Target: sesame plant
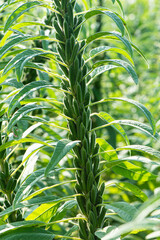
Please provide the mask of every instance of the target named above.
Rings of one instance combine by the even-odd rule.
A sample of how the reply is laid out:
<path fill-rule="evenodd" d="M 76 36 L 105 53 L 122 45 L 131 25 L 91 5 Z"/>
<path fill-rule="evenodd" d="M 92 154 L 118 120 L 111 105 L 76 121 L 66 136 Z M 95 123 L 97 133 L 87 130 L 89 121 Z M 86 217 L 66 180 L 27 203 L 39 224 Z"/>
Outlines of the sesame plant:
<path fill-rule="evenodd" d="M 145 230 L 145 236 L 153 237 L 151 232 L 158 231 L 159 225 L 159 219 L 157 215 L 153 218 L 149 216 L 159 205 L 159 195 L 152 196 L 149 200 L 141 185 L 148 181 L 155 183 L 158 179 L 158 174 L 153 174 L 146 165 L 159 166 L 160 152 L 148 146 L 135 144 L 130 145 L 129 138 L 121 125 L 137 128 L 157 141 L 158 135 L 152 115 L 145 106 L 131 99 L 116 97 L 105 98 L 98 101 L 92 101 L 92 94 L 91 87 L 94 79 L 107 72 L 118 71 L 123 68 L 132 79 L 134 83 L 138 85 L 138 77 L 134 68 L 133 55 L 133 48 L 144 57 L 140 50 L 127 38 L 126 22 L 119 14 L 104 6 L 89 9 L 87 1 L 70 0 L 38 1 L 19 1 L 9 0 L 1 5 L 1 13 L 6 12 L 3 20 L 0 47 L 2 93 L 5 97 L 1 98 L 1 105 L 0 172 L 1 197 L 0 202 L 0 236 L 3 240 L 38 239 L 50 240 L 55 239 L 82 239 L 87 240 L 110 239 L 144 239 L 140 232 Z M 137 108 L 146 118 L 150 126 L 139 121 L 124 119 L 116 120 L 106 111 L 94 112 L 94 106 L 103 105 L 115 102 L 124 102 Z M 113 23 L 104 31 L 90 32 L 86 39 L 82 39 L 89 23 L 91 24 L 95 16 L 102 15 Z M 108 196 L 106 189 L 113 185 L 120 191 L 125 191 L 134 196 L 138 203 L 132 204 L 126 201 L 116 201 Z M 110 126 L 120 135 L 120 142 L 116 144 L 116 148 L 110 145 L 103 134 L 103 129 Z M 27 83 L 24 69 L 35 69 L 37 74 Z M 108 180 L 107 176 L 111 169 L 116 179 Z M 106 52 L 116 55 L 116 59 L 104 56 Z M 100 46 L 92 47 L 93 43 L 102 39 Z M 123 10 L 121 1 L 111 1 L 116 4 Z M 97 138 L 97 133 L 101 130 L 101 137 Z M 50 19 L 43 22 L 41 18 Z M 95 121 L 98 117 L 101 121 Z M 38 21 L 36 21 L 36 10 Z M 115 41 L 119 42 L 117 47 Z"/>

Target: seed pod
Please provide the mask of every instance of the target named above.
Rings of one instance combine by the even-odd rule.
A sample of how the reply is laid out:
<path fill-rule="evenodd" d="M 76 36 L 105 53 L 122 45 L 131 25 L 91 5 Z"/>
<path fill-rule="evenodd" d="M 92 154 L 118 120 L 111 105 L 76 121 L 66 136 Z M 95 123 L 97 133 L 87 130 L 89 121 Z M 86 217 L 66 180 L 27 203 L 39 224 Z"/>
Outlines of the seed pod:
<path fill-rule="evenodd" d="M 81 121 L 80 128 L 80 140 L 82 141 L 84 138 L 86 129 L 85 128 L 83 123 Z"/>
<path fill-rule="evenodd" d="M 13 188 L 14 179 L 12 178 L 11 177 L 7 183 L 6 190 L 6 192 L 12 192 Z"/>
<path fill-rule="evenodd" d="M 95 236 L 92 233 L 94 233 L 95 232 L 95 229 L 94 228 L 93 225 L 90 225 L 90 231 L 91 231 L 89 234 L 88 240 L 95 240 Z M 91 232 L 93 232 L 91 233 Z"/>
<path fill-rule="evenodd" d="M 99 190 L 99 195 L 102 196 L 104 192 L 105 188 L 105 183 L 103 182 L 100 187 Z"/>
<path fill-rule="evenodd" d="M 5 179 L 9 177 L 9 163 L 6 161 L 5 160 L 4 167 L 4 171 Z"/>
<path fill-rule="evenodd" d="M 86 172 L 88 176 L 89 174 L 92 170 L 92 167 L 90 159 L 89 158 L 86 164 Z"/>
<path fill-rule="evenodd" d="M 87 179 L 86 178 L 86 174 L 84 170 L 82 170 L 81 173 L 81 178 L 82 182 L 81 180 L 82 184 L 83 190 L 85 193 L 87 188 L 86 185 Z"/>
<path fill-rule="evenodd" d="M 83 145 L 87 153 L 90 152 L 87 150 L 89 150 L 87 138 L 84 136 L 83 141 Z"/>
<path fill-rule="evenodd" d="M 56 39 L 59 40 L 59 41 L 64 43 L 64 38 L 60 35 L 58 35 L 60 34 L 56 32 Z"/>
<path fill-rule="evenodd" d="M 96 155 L 99 151 L 99 145 L 100 144 L 96 143 L 96 146 L 95 146 L 93 155 Z"/>
<path fill-rule="evenodd" d="M 78 59 L 78 58 L 75 57 L 77 56 L 79 49 L 79 45 L 77 42 L 72 49 L 71 47 L 72 50 L 73 48 L 72 53 L 70 60 L 70 64 L 71 63 L 73 62 L 75 58 Z M 78 70 L 79 68 L 79 61 L 78 63 Z M 77 65 L 76 68 L 77 70 Z"/>
<path fill-rule="evenodd" d="M 83 239 L 88 239 L 88 235 L 87 226 L 85 221 L 81 219 L 79 219 L 79 224 L 80 230 L 83 236 Z"/>
<path fill-rule="evenodd" d="M 59 64 L 59 65 L 61 69 L 67 78 L 69 76 L 68 69 L 63 65 Z"/>
<path fill-rule="evenodd" d="M 94 151 L 95 146 L 96 142 L 96 136 L 95 132 L 93 132 L 91 133 L 91 137 L 90 150 L 92 154 Z"/>
<path fill-rule="evenodd" d="M 87 183 L 87 192 L 89 192 L 91 190 L 92 186 L 94 183 L 94 179 L 93 172 L 90 172 L 88 176 Z"/>
<path fill-rule="evenodd" d="M 63 38 L 64 38 L 64 35 L 60 27 L 59 28 L 59 23 L 58 25 L 57 20 L 54 20 L 54 25 L 56 32 L 57 30 L 57 35 L 58 33 L 60 37 Z"/>
<path fill-rule="evenodd" d="M 63 51 L 60 47 L 59 45 L 57 48 L 57 49 L 62 61 L 65 62 L 66 62 L 66 60 L 65 55 Z"/>
<path fill-rule="evenodd" d="M 76 127 L 73 121 L 69 121 L 68 123 L 70 130 L 70 131 L 75 139 L 76 139 L 77 134 Z"/>
<path fill-rule="evenodd" d="M 80 151 L 78 146 L 75 146 L 74 149 L 73 149 L 79 160 L 80 156 Z"/>
<path fill-rule="evenodd" d="M 59 0 L 54 0 L 56 6 L 60 8 L 61 8 L 61 6 Z"/>
<path fill-rule="evenodd" d="M 62 28 L 63 26 L 63 19 L 61 15 L 60 14 L 56 14 L 58 21 L 59 24 Z"/>
<path fill-rule="evenodd" d="M 76 79 L 75 75 L 76 76 L 74 69 L 74 67 L 75 66 L 71 65 L 69 71 L 69 78 L 72 90 L 74 91 L 75 89 L 74 90 L 75 82 L 75 77 Z"/>
<path fill-rule="evenodd" d="M 77 83 L 77 87 L 76 91 L 77 95 L 77 98 L 80 104 L 82 101 L 82 93 L 81 88 L 79 83 Z"/>
<path fill-rule="evenodd" d="M 77 199 L 78 204 L 80 209 L 84 215 L 86 215 L 85 202 L 85 198 L 82 196 L 78 196 Z"/>
<path fill-rule="evenodd" d="M 65 10 L 67 1 L 65 0 L 61 0 L 62 4 L 61 2 L 62 8 L 65 12 Z"/>
<path fill-rule="evenodd" d="M 77 193 L 81 193 L 82 189 L 81 190 L 80 184 L 79 186 L 76 182 L 75 188 Z"/>
<path fill-rule="evenodd" d="M 74 165 L 76 168 L 80 168 L 81 166 L 80 165 L 79 158 L 75 157 L 74 161 Z"/>
<path fill-rule="evenodd" d="M 67 5 L 68 14 L 70 21 L 69 21 L 71 26 L 73 26 L 73 21 L 74 23 L 73 18 L 73 9 L 71 4 L 69 2 Z"/>
<path fill-rule="evenodd" d="M 75 45 L 75 40 L 76 42 L 74 35 L 72 34 L 70 38 L 70 47 L 72 51 Z"/>
<path fill-rule="evenodd" d="M 84 78 L 81 82 L 82 96 L 83 102 L 85 100 L 86 90 L 86 83 Z"/>
<path fill-rule="evenodd" d="M 64 113 L 64 115 L 70 118 L 72 118 L 71 112 L 69 112 L 65 107 L 63 111 Z"/>
<path fill-rule="evenodd" d="M 106 211 L 105 207 L 103 207 L 100 214 L 98 218 L 98 226 L 101 227 L 103 223 L 105 217 Z"/>
<path fill-rule="evenodd" d="M 90 194 L 91 198 L 91 202 L 95 205 L 97 196 L 97 189 L 95 185 L 94 184 L 91 190 L 91 196 Z"/>
<path fill-rule="evenodd" d="M 89 213 L 89 220 L 91 224 L 92 224 L 94 229 L 96 228 L 97 220 L 93 212 L 91 210 Z"/>
<path fill-rule="evenodd" d="M 86 92 L 85 96 L 84 104 L 85 106 L 89 105 L 91 97 L 90 98 L 90 94 L 87 90 L 87 94 Z"/>
<path fill-rule="evenodd" d="M 68 63 L 70 59 L 71 50 L 70 52 L 71 49 L 70 48 L 70 40 L 68 39 L 66 40 L 65 49 L 65 56 Z"/>
<path fill-rule="evenodd" d="M 76 56 L 74 63 L 74 69 L 75 75 L 77 78 L 77 74 L 79 69 L 79 61 L 77 57 Z"/>
<path fill-rule="evenodd" d="M 88 124 L 88 117 L 86 111 L 84 110 L 82 114 L 82 120 L 85 127 L 87 128 Z"/>
<path fill-rule="evenodd" d="M 78 72 L 77 71 L 76 82 L 81 82 L 82 79 L 82 72 L 79 66 Z M 81 93 L 82 93 L 82 89 L 81 89 Z M 81 88 L 81 87 L 80 87 Z M 83 100 L 83 99 L 82 100 Z"/>
<path fill-rule="evenodd" d="M 64 21 L 63 26 L 64 32 L 66 39 L 69 39 L 69 27 L 67 22 L 65 18 Z"/>
<path fill-rule="evenodd" d="M 89 198 L 88 198 L 86 202 L 86 210 L 89 215 L 89 211 L 90 212 L 92 208 L 92 204 Z"/>
<path fill-rule="evenodd" d="M 87 154 L 85 149 L 84 148 L 83 146 L 81 149 L 81 158 L 82 166 L 84 167 L 86 163 L 87 159 Z"/>
<path fill-rule="evenodd" d="M 73 99 L 73 106 L 74 112 L 76 116 L 79 116 L 79 106 L 76 99 Z"/>

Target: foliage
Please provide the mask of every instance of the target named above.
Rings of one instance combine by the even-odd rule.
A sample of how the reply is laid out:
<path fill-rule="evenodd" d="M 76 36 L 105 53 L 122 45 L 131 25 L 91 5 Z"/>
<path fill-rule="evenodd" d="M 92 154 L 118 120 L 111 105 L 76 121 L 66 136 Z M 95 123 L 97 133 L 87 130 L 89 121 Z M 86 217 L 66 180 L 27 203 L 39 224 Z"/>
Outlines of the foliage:
<path fill-rule="evenodd" d="M 128 97 L 138 98 L 133 84 L 139 84 L 138 76 L 146 79 L 146 73 L 141 74 L 141 68 L 145 65 L 146 58 L 138 47 L 134 44 L 140 38 L 145 38 L 146 30 L 144 26 L 137 21 L 129 27 L 133 36 L 136 28 L 138 32 L 133 38 L 133 42 L 129 39 L 127 23 L 121 15 L 124 11 L 121 1 L 117 0 L 108 2 L 108 9 L 102 0 L 96 1 L 61 0 L 47 1 L 23 1 L 8 0 L 1 4 L 0 35 L 0 71 L 1 77 L 0 114 L 1 118 L 0 125 L 1 130 L 0 143 L 0 235 L 3 240 L 32 239 L 81 239 L 92 240 L 144 239 L 159 238 L 159 211 L 160 197 L 158 193 L 159 180 L 158 176 L 160 153 L 156 147 L 159 137 L 154 120 L 149 110 L 143 105 L 144 101 L 139 102 Z M 136 49 L 135 65 L 133 61 L 133 53 Z M 145 7 L 143 0 L 140 6 Z M 144 88 L 142 82 L 139 87 Z M 135 8 L 139 3 L 134 3 Z M 123 93 L 126 88 L 127 94 Z"/>

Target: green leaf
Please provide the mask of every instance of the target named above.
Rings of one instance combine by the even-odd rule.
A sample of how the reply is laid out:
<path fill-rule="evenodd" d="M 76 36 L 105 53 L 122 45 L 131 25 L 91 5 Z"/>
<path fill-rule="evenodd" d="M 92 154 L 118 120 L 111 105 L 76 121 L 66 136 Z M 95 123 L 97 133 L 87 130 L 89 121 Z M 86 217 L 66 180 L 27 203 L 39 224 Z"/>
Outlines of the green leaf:
<path fill-rule="evenodd" d="M 35 221 L 19 221 L 17 222 L 13 222 L 12 224 L 8 224 L 2 225 L 0 227 L 0 234 L 1 234 L 13 229 L 19 229 L 25 227 L 29 227 L 34 226 L 39 224 L 43 224 L 43 222 Z"/>
<path fill-rule="evenodd" d="M 111 71 L 110 70 L 118 67 L 114 65 L 106 65 L 98 67 L 97 67 L 93 69 L 89 72 L 89 74 L 91 78 L 88 82 L 87 85 L 89 85 L 94 79 L 95 78 L 99 75 L 107 71 Z"/>
<path fill-rule="evenodd" d="M 19 229 L 15 230 L 14 227 L 12 231 L 11 230 L 7 232 L 6 233 L 1 235 L 1 238 L 4 240 L 29 240 L 40 240 L 38 239 L 45 240 L 53 240 L 55 236 L 56 235 L 46 230 L 40 229 L 37 228 L 33 226 L 34 227 L 28 227 L 23 229 Z M 14 224 L 11 224 L 11 228 L 13 225 Z"/>
<path fill-rule="evenodd" d="M 34 2 L 29 2 L 25 3 L 20 6 L 11 14 L 7 20 L 7 21 L 4 27 L 4 31 L 5 33 L 19 17 L 30 9 L 37 6 L 41 4 L 41 3 L 37 1 L 32 1 Z"/>
<path fill-rule="evenodd" d="M 5 67 L 3 72 L 3 76 L 4 75 L 10 70 L 13 68 L 16 68 L 16 71 L 18 80 L 19 82 L 22 76 L 22 72 L 25 65 L 28 61 L 34 57 L 41 55 L 45 55 L 45 57 L 48 57 L 53 59 L 55 58 L 54 53 L 48 51 L 32 49 L 28 49 L 18 54 L 12 59 L 9 62 Z"/>
<path fill-rule="evenodd" d="M 116 14 L 113 12 L 106 9 L 107 10 L 94 9 L 92 10 L 87 11 L 84 16 L 86 20 L 87 20 L 93 16 L 101 14 L 107 15 L 109 17 L 115 22 L 117 26 L 120 30 L 122 34 L 123 36 L 124 34 L 124 29 L 125 31 L 124 27 L 123 22 L 121 19 L 121 18 L 118 17 L 117 14 Z"/>
<path fill-rule="evenodd" d="M 146 201 L 148 198 L 146 194 L 138 187 L 137 186 L 132 184 L 128 182 L 118 182 L 120 183 L 116 183 L 116 184 L 120 189 L 130 192 L 134 195 L 142 200 L 142 201 Z"/>
<path fill-rule="evenodd" d="M 30 138 L 22 138 L 24 139 L 16 140 L 12 140 L 5 143 L 0 146 L 0 152 L 6 149 L 15 145 L 23 143 L 28 143 L 26 142 L 30 143 L 32 142 L 35 143 L 39 143 L 49 147 L 53 148 L 53 146 L 48 144 L 47 142 L 41 141 L 36 139 Z"/>
<path fill-rule="evenodd" d="M 108 142 L 101 138 L 97 138 L 96 141 L 99 144 L 100 148 L 100 152 L 102 157 L 106 160 L 110 162 L 114 161 L 112 160 L 117 160 L 118 158 L 117 154 L 115 150 Z"/>
<path fill-rule="evenodd" d="M 92 67 L 95 68 L 106 63 L 107 62 L 111 63 L 115 63 L 119 65 L 125 69 L 130 75 L 135 83 L 138 84 L 138 77 L 135 71 L 131 65 L 127 62 L 122 60 L 116 59 L 106 59 L 95 63 Z"/>
<path fill-rule="evenodd" d="M 148 120 L 153 130 L 153 134 L 157 133 L 156 132 L 156 128 L 155 123 L 153 117 L 150 112 L 145 106 L 140 103 L 133 100 L 132 99 L 122 98 L 112 97 L 114 98 L 103 99 L 97 102 L 95 102 L 89 105 L 91 106 L 101 103 L 103 103 L 111 101 L 122 101 L 127 102 L 132 104 L 142 111 Z"/>
<path fill-rule="evenodd" d="M 96 48 L 95 48 L 90 51 L 90 55 L 91 59 L 102 53 L 107 52 L 105 51 L 110 51 L 115 52 L 122 55 L 128 59 L 132 64 L 133 66 L 134 64 L 134 63 L 132 59 L 128 53 L 124 50 L 120 48 L 107 46 L 100 46 Z"/>
<path fill-rule="evenodd" d="M 121 126 L 121 125 L 117 123 L 113 124 L 115 125 L 107 124 L 108 125 L 111 125 L 124 139 L 127 144 L 129 144 L 129 140 L 127 136 L 127 135 L 124 130 Z M 101 113 L 96 113 L 92 114 L 95 115 L 99 117 L 103 120 L 108 123 L 112 123 L 114 120 L 115 119 L 111 117 L 108 113 L 104 112 L 99 112 Z M 100 126 L 92 130 L 95 130 L 103 127 L 106 126 L 106 125 L 102 125 L 103 126 Z"/>
<path fill-rule="evenodd" d="M 146 182 L 145 181 L 155 180 L 158 176 L 151 173 L 141 167 L 140 167 L 129 162 L 124 161 L 126 162 L 121 163 L 117 166 L 112 167 L 113 171 L 118 174 L 122 175 L 123 177 L 136 181 Z"/>
<path fill-rule="evenodd" d="M 142 131 L 146 133 L 150 136 L 156 140 L 159 138 L 159 135 L 156 131 L 155 135 L 153 135 L 153 131 L 152 128 L 151 128 L 147 125 L 143 123 L 137 121 L 131 120 L 116 120 L 112 123 L 115 124 L 113 123 L 117 123 L 121 125 L 126 125 L 134 127 L 141 130 Z"/>
<path fill-rule="evenodd" d="M 69 200 L 73 200 L 74 197 L 76 197 L 76 195 L 72 195 L 70 196 L 64 197 L 57 199 L 57 197 L 56 197 L 52 195 L 50 196 L 43 196 L 34 198 L 27 201 L 24 201 L 15 205 L 14 209 L 13 206 L 9 207 L 3 211 L 1 212 L 0 213 L 0 217 L 7 215 L 15 211 L 16 210 L 23 208 L 29 207 L 42 204 L 45 203 L 51 203 L 56 202 L 58 204 L 62 202 L 68 201 Z M 61 170 L 60 168 L 59 170 Z"/>
<path fill-rule="evenodd" d="M 12 99 L 8 108 L 8 116 L 10 116 L 13 112 L 16 107 L 17 107 L 20 102 L 20 101 L 33 92 L 39 89 L 44 88 L 54 88 L 58 89 L 59 88 L 58 86 L 54 86 L 54 85 L 48 82 L 44 81 L 35 81 L 25 85 Z"/>
<path fill-rule="evenodd" d="M 77 202 L 75 200 L 71 200 L 66 202 L 64 204 L 58 208 L 51 220 L 52 221 L 56 221 L 62 219 L 66 216 L 67 211 L 70 210 L 75 206 L 76 206 Z"/>
<path fill-rule="evenodd" d="M 76 140 L 78 141 L 71 141 L 67 139 L 63 139 L 59 141 L 58 142 L 55 149 L 50 161 L 46 168 L 45 175 L 47 175 L 59 162 L 73 147 L 77 145 L 80 141 Z"/>
<path fill-rule="evenodd" d="M 31 190 L 32 190 L 32 188 L 38 181 L 44 177 L 44 169 L 39 169 L 41 170 L 38 170 L 34 172 L 23 182 L 21 186 L 20 185 L 16 193 L 13 203 L 14 206 L 29 195 Z"/>
<path fill-rule="evenodd" d="M 126 202 L 115 202 L 117 203 L 107 204 L 105 206 L 107 210 L 112 210 L 116 213 L 124 220 L 127 222 L 131 221 L 135 215 L 137 211 L 137 209 L 132 205 Z"/>
<path fill-rule="evenodd" d="M 30 214 L 27 216 L 25 220 L 27 221 L 34 220 L 38 221 L 49 222 L 53 215 L 57 207 L 57 203 L 46 203 L 41 205 L 37 208 Z"/>
<path fill-rule="evenodd" d="M 26 116 L 26 114 L 32 111 L 39 109 L 46 109 L 44 108 L 48 109 L 48 107 L 40 106 L 41 105 L 37 105 L 30 103 L 32 104 L 28 103 L 30 104 L 27 104 L 22 107 L 16 111 L 13 115 L 10 120 L 7 128 L 8 132 L 9 132 L 14 125 L 22 118 L 24 117 L 22 116 Z"/>
<path fill-rule="evenodd" d="M 86 39 L 86 43 L 87 45 L 93 41 L 99 39 L 105 38 L 119 40 L 125 45 L 129 52 L 131 56 L 133 55 L 132 48 L 131 44 L 130 43 L 125 36 L 121 37 L 123 36 L 118 32 L 112 32 L 106 31 L 104 32 L 99 32 L 94 34 L 90 36 Z"/>
<path fill-rule="evenodd" d="M 150 147 L 141 145 L 129 145 L 131 146 L 127 146 L 121 147 L 116 149 L 116 151 L 128 150 L 132 150 L 148 154 L 159 159 L 160 159 L 160 152 Z"/>

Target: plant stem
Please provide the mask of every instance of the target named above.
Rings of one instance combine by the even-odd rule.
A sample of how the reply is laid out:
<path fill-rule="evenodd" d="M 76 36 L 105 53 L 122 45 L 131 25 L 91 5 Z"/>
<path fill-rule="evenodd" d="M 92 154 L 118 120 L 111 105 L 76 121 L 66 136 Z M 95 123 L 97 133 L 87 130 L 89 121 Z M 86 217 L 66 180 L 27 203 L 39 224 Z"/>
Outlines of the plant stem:
<path fill-rule="evenodd" d="M 56 18 L 54 24 L 56 31 L 56 38 L 62 42 L 58 44 L 57 48 L 60 58 L 59 60 L 66 64 L 67 67 L 60 65 L 61 68 L 66 77 L 66 81 L 62 81 L 62 89 L 72 91 L 72 96 L 64 92 L 64 114 L 74 120 L 68 120 L 68 126 L 70 130 L 70 140 L 81 140 L 80 144 L 74 148 L 75 155 L 74 164 L 76 168 L 82 168 L 76 171 L 76 177 L 77 181 L 76 188 L 77 193 L 83 194 L 77 198 L 77 202 L 82 213 L 86 218 L 87 222 L 81 219 L 79 221 L 79 234 L 81 239 L 88 240 L 95 240 L 100 239 L 94 235 L 96 230 L 104 225 L 104 219 L 106 211 L 104 207 L 100 206 L 104 189 L 104 183 L 99 187 L 99 156 L 92 157 L 97 154 L 99 150 L 99 146 L 96 142 L 96 135 L 94 131 L 90 132 L 92 128 L 91 111 L 89 106 L 90 100 L 90 94 L 86 84 L 87 77 L 86 77 L 88 70 L 83 58 L 83 53 L 85 44 L 85 40 L 79 43 L 77 37 L 80 30 L 79 26 L 82 22 L 82 17 L 74 16 L 73 13 L 75 1 L 65 0 L 60 1 L 54 0 L 56 9 L 61 14 L 56 14 Z"/>

